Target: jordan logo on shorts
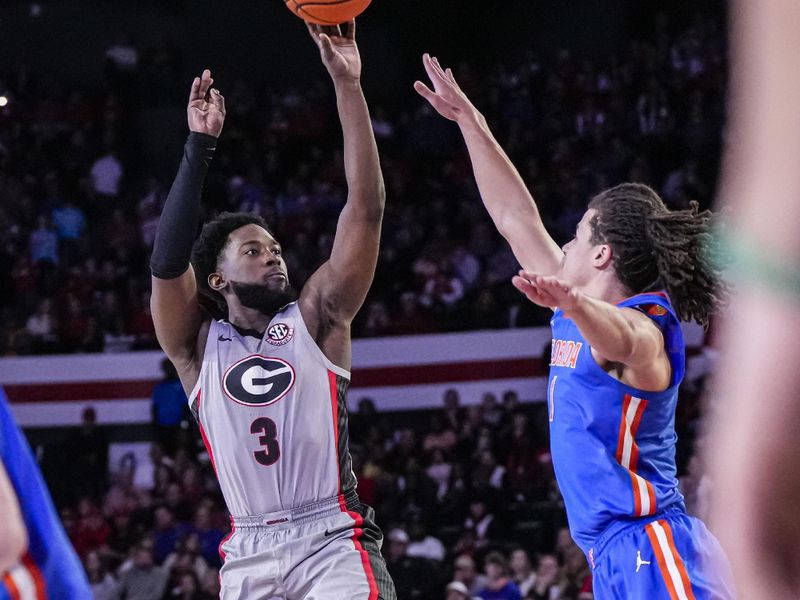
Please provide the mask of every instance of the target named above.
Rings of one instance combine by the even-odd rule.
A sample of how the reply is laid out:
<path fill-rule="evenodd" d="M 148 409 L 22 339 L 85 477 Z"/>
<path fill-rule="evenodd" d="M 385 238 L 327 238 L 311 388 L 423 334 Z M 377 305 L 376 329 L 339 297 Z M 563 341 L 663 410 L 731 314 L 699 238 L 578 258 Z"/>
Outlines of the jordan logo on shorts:
<path fill-rule="evenodd" d="M 646 561 L 642 560 L 640 551 L 637 551 L 636 568 L 636 572 L 638 573 L 640 569 L 641 566 L 646 565 L 650 565 L 651 563 L 650 561 Z"/>

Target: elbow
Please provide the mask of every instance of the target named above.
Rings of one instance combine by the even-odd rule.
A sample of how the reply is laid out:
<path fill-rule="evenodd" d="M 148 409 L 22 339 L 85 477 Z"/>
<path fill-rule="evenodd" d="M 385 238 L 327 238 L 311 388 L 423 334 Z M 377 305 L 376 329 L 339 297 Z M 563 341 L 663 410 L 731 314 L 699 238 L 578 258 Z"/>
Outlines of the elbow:
<path fill-rule="evenodd" d="M 354 197 L 363 198 L 364 202 L 352 202 L 351 209 L 362 221 L 373 223 L 381 223 L 384 214 L 386 195 L 385 190 L 382 185 L 380 187 L 372 190 L 357 191 Z"/>

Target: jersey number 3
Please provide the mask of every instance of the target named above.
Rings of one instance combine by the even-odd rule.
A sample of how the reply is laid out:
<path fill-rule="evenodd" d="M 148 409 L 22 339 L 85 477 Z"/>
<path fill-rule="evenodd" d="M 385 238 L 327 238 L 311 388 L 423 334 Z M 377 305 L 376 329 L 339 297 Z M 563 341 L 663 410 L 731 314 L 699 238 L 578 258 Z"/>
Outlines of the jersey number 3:
<path fill-rule="evenodd" d="M 261 417 L 252 422 L 250 430 L 252 434 L 261 434 L 258 439 L 260 444 L 265 450 L 258 450 L 253 452 L 256 461 L 262 465 L 267 466 L 273 465 L 280 457 L 280 449 L 277 438 L 277 427 L 274 421 L 265 417 Z"/>

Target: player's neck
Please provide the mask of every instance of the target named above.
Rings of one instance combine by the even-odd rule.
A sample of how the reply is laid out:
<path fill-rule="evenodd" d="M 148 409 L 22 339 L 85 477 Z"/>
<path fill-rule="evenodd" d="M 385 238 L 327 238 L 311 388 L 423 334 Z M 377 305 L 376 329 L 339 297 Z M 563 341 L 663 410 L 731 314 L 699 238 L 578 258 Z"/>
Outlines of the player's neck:
<path fill-rule="evenodd" d="M 242 306 L 238 304 L 230 303 L 228 307 L 228 322 L 240 329 L 257 331 L 263 335 L 274 315 L 265 313 L 259 310 Z"/>
<path fill-rule="evenodd" d="M 585 285 L 580 288 L 582 292 L 591 297 L 607 302 L 611 304 L 615 304 L 629 297 L 630 295 L 627 290 L 617 278 L 606 273 L 601 273 Z"/>

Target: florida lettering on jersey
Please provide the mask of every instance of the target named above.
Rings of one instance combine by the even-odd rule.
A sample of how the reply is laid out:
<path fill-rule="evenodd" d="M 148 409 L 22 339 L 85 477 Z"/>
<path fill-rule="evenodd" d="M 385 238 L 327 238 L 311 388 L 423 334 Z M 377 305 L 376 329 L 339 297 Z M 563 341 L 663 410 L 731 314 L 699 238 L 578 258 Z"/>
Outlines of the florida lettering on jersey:
<path fill-rule="evenodd" d="M 552 339 L 550 366 L 564 366 L 575 369 L 581 349 L 583 346 L 583 342 L 577 342 L 570 340 Z"/>

